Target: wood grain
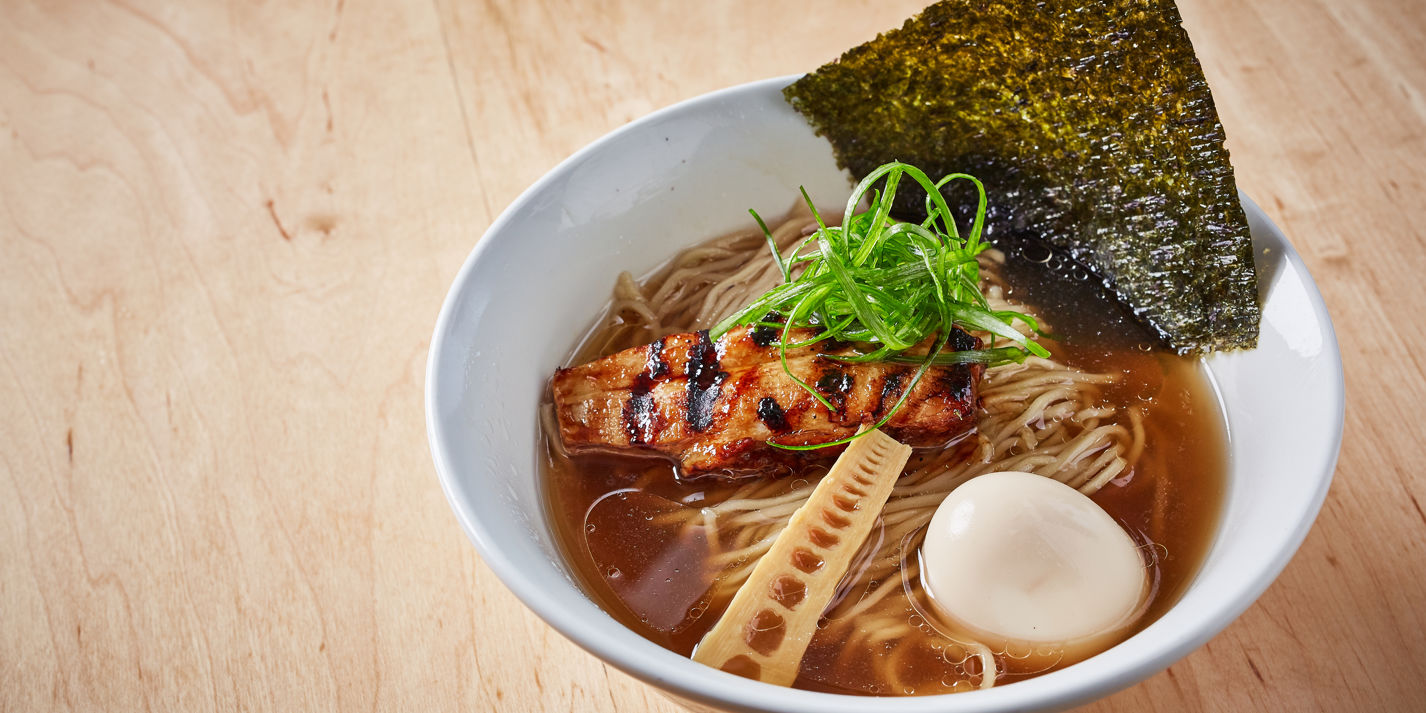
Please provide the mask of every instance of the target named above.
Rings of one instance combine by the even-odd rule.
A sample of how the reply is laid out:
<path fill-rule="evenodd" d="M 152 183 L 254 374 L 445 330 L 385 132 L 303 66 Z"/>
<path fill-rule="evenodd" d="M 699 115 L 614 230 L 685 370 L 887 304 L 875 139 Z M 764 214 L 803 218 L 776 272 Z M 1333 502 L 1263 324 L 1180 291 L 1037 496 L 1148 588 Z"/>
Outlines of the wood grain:
<path fill-rule="evenodd" d="M 723 86 L 812 68 L 915 12 L 920 2 L 770 3 L 522 2 L 306 3 L 0 0 L 0 710 L 48 710 L 676 710 L 655 691 L 599 663 L 530 615 L 483 566 L 450 514 L 429 463 L 420 401 L 427 339 L 443 294 L 464 256 L 499 211 L 536 177 L 588 141 L 649 110 Z M 1347 430 L 1336 480 L 1319 521 L 1296 558 L 1258 604 L 1211 643 L 1147 682 L 1088 707 L 1088 711 L 1426 710 L 1426 510 L 1423 336 L 1426 262 L 1426 12 L 1417 0 L 1182 0 L 1182 11 L 1215 93 L 1242 188 L 1257 199 L 1302 252 L 1333 314 L 1347 369 Z"/>

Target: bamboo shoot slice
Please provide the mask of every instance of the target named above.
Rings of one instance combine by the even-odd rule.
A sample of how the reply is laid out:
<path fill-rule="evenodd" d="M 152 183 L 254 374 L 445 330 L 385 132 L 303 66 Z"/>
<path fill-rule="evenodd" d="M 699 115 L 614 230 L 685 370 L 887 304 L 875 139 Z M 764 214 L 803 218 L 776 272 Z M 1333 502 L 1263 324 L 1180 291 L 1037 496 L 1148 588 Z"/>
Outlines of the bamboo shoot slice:
<path fill-rule="evenodd" d="M 913 449 L 876 430 L 853 441 L 782 531 L 733 598 L 724 614 L 695 649 L 692 659 L 724 671 L 778 685 L 791 686 L 818 622 L 857 551 L 869 534 Z"/>

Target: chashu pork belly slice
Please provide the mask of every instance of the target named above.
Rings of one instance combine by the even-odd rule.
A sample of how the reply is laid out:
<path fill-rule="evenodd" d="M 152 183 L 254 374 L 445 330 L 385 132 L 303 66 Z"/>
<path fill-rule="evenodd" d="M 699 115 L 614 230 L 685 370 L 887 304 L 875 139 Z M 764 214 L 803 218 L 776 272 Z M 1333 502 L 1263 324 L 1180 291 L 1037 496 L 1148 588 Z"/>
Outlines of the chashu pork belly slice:
<path fill-rule="evenodd" d="M 848 347 L 829 348 L 826 343 L 788 351 L 788 366 L 794 375 L 816 388 L 835 408 L 830 411 L 786 375 L 780 362 L 775 330 L 736 327 L 715 341 L 704 331 L 671 335 L 648 345 L 631 348 L 574 368 L 558 369 L 551 382 L 560 437 L 569 453 L 603 452 L 662 455 L 676 460 L 684 477 L 715 473 L 734 475 L 792 468 L 805 460 L 834 457 L 841 448 L 789 451 L 768 445 L 769 440 L 785 445 L 819 444 L 852 435 L 862 424 L 874 424 L 894 407 L 915 375 L 915 364 L 846 364 L 825 356 L 849 351 Z M 940 446 L 959 437 L 974 427 L 981 365 L 932 366 L 882 430 L 909 446 Z M 947 349 L 978 349 L 977 339 L 957 329 Z M 791 341 L 807 339 L 811 332 L 796 329 Z"/>

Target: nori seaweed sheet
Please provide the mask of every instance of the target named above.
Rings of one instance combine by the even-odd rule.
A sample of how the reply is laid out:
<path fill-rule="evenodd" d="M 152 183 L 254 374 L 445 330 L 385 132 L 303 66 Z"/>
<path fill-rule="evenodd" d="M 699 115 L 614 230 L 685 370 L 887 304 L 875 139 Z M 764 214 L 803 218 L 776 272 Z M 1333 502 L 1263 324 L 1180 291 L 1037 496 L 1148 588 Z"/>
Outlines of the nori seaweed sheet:
<path fill-rule="evenodd" d="M 1088 267 L 1169 345 L 1183 353 L 1255 347 L 1260 316 L 1250 235 L 1209 88 L 1172 0 L 1043 0 L 946 0 L 790 85 L 784 95 L 833 146 L 839 165 L 860 177 L 888 160 L 902 160 L 924 169 L 933 179 L 954 172 L 969 173 L 984 181 L 989 198 L 986 235 L 993 243 L 999 234 L 1042 239 Z M 906 191 L 897 213 L 910 218 L 924 214 L 923 194 Z M 975 209 L 964 195 L 952 195 L 966 217 Z"/>

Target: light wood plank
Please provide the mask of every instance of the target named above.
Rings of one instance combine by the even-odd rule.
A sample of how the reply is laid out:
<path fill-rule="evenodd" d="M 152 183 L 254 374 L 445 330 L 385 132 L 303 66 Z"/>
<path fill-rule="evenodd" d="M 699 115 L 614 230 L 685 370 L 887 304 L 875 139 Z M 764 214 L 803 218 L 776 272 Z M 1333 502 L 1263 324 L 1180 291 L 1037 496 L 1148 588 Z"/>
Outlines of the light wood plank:
<path fill-rule="evenodd" d="M 528 184 L 586 142 L 653 109 L 727 85 L 811 69 L 915 12 L 920 2 L 779 3 L 492 2 L 257 4 L 3 1 L 0 20 L 0 710 L 678 710 L 657 692 L 586 655 L 525 610 L 480 562 L 448 511 L 426 453 L 420 389 L 429 330 L 449 280 L 486 225 Z M 1093 711 L 1412 710 L 1425 708 L 1426 481 L 1415 470 L 1426 458 L 1426 427 L 1414 412 L 1426 396 L 1423 325 L 1413 311 L 1426 303 L 1426 255 L 1417 225 L 1426 221 L 1426 15 L 1416 0 L 1184 0 L 1181 8 L 1215 93 L 1242 188 L 1260 202 L 1303 254 L 1332 310 L 1348 371 L 1347 431 L 1336 481 L 1318 524 L 1282 577 L 1251 610 L 1205 647 L 1149 681 L 1085 708 Z"/>

